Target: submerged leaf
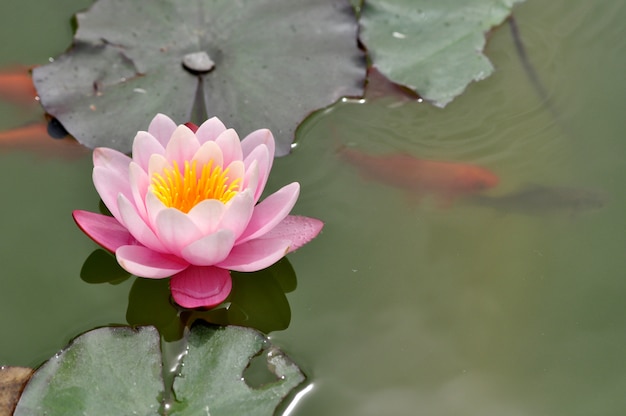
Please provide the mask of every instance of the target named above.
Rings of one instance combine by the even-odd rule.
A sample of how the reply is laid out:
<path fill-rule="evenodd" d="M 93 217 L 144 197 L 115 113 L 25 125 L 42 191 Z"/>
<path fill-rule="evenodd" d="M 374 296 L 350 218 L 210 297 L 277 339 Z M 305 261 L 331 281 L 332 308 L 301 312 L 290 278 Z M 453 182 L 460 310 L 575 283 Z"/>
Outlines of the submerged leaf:
<path fill-rule="evenodd" d="M 473 0 L 451 1 L 429 0 L 367 0 L 361 10 L 361 27 L 360 38 L 370 54 L 373 65 L 393 82 L 404 85 L 414 90 L 422 97 L 442 107 L 461 94 L 470 82 L 484 79 L 492 73 L 494 67 L 482 53 L 485 43 L 485 33 L 502 22 L 509 15 L 514 4 L 524 0 Z"/>
<path fill-rule="evenodd" d="M 73 47 L 50 64 L 34 69 L 33 79 L 43 105 L 47 112 L 55 116 L 78 141 L 90 147 L 105 146 L 129 153 L 135 132 L 146 129 L 155 113 L 169 114 L 177 123 L 198 122 L 214 115 L 244 135 L 260 127 L 270 128 L 277 139 L 277 155 L 288 154 L 297 125 L 311 112 L 331 104 L 343 96 L 360 96 L 365 75 L 364 62 L 355 42 L 357 26 L 353 10 L 345 0 L 257 0 L 253 1 L 211 0 L 141 2 L 129 0 L 99 0 L 87 12 L 77 14 L 78 29 L 75 35 Z"/>

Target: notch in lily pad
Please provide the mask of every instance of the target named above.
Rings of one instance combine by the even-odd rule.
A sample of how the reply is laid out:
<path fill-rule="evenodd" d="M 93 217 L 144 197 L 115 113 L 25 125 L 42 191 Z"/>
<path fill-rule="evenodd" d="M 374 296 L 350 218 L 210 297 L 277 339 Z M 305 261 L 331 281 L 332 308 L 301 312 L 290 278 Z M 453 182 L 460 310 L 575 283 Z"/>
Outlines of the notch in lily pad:
<path fill-rule="evenodd" d="M 201 51 L 187 54 L 183 58 L 182 64 L 185 69 L 191 73 L 196 75 L 205 74 L 213 70 L 216 65 L 206 52 Z"/>

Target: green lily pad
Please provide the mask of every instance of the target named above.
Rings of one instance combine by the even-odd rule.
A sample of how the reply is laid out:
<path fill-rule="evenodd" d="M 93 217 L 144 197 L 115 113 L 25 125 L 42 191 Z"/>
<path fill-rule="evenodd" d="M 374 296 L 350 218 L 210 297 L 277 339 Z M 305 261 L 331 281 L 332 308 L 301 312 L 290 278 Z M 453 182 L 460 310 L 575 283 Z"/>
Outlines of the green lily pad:
<path fill-rule="evenodd" d="M 189 121 L 198 123 L 214 115 L 243 135 L 259 128 L 270 128 L 277 138 L 277 155 L 288 154 L 298 124 L 311 112 L 331 104 L 344 96 L 362 96 L 365 67 L 363 57 L 356 44 L 357 23 L 352 8 L 343 0 L 195 0 L 191 1 L 159 0 L 144 2 L 129 0 L 98 0 L 87 12 L 76 14 L 78 26 L 72 47 L 53 62 L 33 70 L 33 80 L 45 110 L 57 118 L 78 141 L 90 147 L 105 146 L 129 153 L 136 130 L 145 130 L 153 116 L 159 112 L 167 114 L 180 124 Z"/>
<path fill-rule="evenodd" d="M 212 416 L 257 415 L 272 415 L 276 407 L 290 391 L 304 381 L 304 377 L 296 365 L 275 347 L 265 345 L 268 340 L 258 332 L 248 328 L 234 327 L 212 327 L 196 326 L 190 335 L 188 353 L 185 358 L 181 376 L 174 380 L 174 389 L 178 403 L 172 407 L 172 415 L 203 415 L 209 412 Z M 242 377 L 243 373 L 251 358 L 265 350 L 267 349 L 267 366 L 275 376 L 275 380 L 256 388 L 250 387 Z"/>
<path fill-rule="evenodd" d="M 205 414 L 209 408 L 211 415 L 272 415 L 276 407 L 291 390 L 303 381 L 304 377 L 296 365 L 275 347 L 260 333 L 249 328 L 233 327 L 210 327 L 196 324 L 189 333 L 187 353 L 184 357 L 181 373 L 174 380 L 174 391 L 177 402 L 162 404 L 166 395 L 163 381 L 161 343 L 158 331 L 153 327 L 141 327 L 137 329 L 126 327 L 105 327 L 88 332 L 73 340 L 68 347 L 43 364 L 34 374 L 24 390 L 15 411 L 15 415 L 101 415 L 182 415 Z M 244 378 L 244 371 L 251 359 L 267 351 L 267 365 L 272 375 L 272 380 L 255 388 L 249 386 Z"/>
<path fill-rule="evenodd" d="M 486 42 L 485 35 L 491 28 L 500 24 L 510 15 L 513 5 L 524 0 L 463 0 L 459 1 L 423 0 L 367 0 L 361 9 L 360 20 L 361 27 L 360 38 L 367 49 L 373 65 L 390 80 L 414 90 L 423 98 L 443 107 L 464 91 L 470 82 L 484 79 L 492 73 L 494 67 L 482 52 Z"/>
<path fill-rule="evenodd" d="M 125 327 L 112 327 L 93 330 L 77 338 L 64 350 L 58 353 L 37 370 L 27 385 L 16 408 L 14 416 L 46 415 L 50 416 L 95 415 L 123 415 L 127 414 L 156 415 L 160 405 L 158 398 L 163 389 L 161 374 L 160 343 L 158 332 L 153 327 L 145 327 L 135 330 Z"/>

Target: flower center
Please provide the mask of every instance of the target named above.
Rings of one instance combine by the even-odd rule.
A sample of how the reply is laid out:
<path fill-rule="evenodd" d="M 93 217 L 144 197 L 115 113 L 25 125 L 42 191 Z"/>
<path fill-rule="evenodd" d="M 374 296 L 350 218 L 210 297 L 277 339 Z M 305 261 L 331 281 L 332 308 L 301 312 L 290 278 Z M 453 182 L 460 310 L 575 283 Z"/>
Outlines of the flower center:
<path fill-rule="evenodd" d="M 180 169 L 176 161 L 173 161 L 173 167 L 164 169 L 162 174 L 154 173 L 151 180 L 152 190 L 157 197 L 168 207 L 175 208 L 187 214 L 197 203 L 207 199 L 216 199 L 226 204 L 239 190 L 240 177 L 230 182 L 228 175 L 228 167 L 224 172 L 220 166 L 213 167 L 213 160 L 202 166 L 200 173 L 197 168 L 197 160 L 190 163 L 185 161 L 183 173 Z"/>

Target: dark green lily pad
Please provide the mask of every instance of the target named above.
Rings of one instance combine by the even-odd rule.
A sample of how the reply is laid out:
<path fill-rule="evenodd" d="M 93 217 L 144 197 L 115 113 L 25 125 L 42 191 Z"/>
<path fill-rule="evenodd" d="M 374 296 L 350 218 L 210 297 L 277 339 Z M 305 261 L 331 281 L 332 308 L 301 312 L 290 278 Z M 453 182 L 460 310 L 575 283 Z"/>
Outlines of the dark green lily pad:
<path fill-rule="evenodd" d="M 271 415 L 277 406 L 289 392 L 303 381 L 304 377 L 296 365 L 256 330 L 238 327 L 209 327 L 196 324 L 189 333 L 188 352 L 184 355 L 181 373 L 174 381 L 174 391 L 177 402 L 162 404 L 163 398 L 172 396 L 165 393 L 162 375 L 162 360 L 160 338 L 155 327 L 141 327 L 137 329 L 126 327 L 110 327 L 93 330 L 74 339 L 70 345 L 41 366 L 34 374 L 24 390 L 15 411 L 16 416 L 46 415 L 51 416 L 94 415 L 105 416 L 110 415 L 207 414 L 205 409 L 210 409 L 210 415 Z M 271 377 L 267 383 L 253 388 L 246 383 L 244 371 L 251 359 L 264 352 Z"/>
<path fill-rule="evenodd" d="M 391 81 L 408 87 L 436 105 L 443 107 L 464 91 L 469 82 L 485 79 L 493 72 L 493 66 L 482 52 L 485 45 L 485 34 L 493 27 L 501 24 L 511 12 L 513 5 L 524 0 L 472 0 L 452 1 L 430 0 L 367 0 L 361 9 L 360 22 L 361 26 L 360 39 L 367 49 L 374 66 Z"/>
<path fill-rule="evenodd" d="M 236 128 L 242 136 L 259 128 L 270 128 L 277 139 L 277 156 L 288 153 L 298 124 L 314 110 L 327 106 L 344 96 L 361 96 L 365 72 L 364 59 L 356 44 L 357 25 L 353 10 L 345 0 L 195 0 L 191 1 L 159 0 L 144 2 L 129 0 L 99 0 L 87 12 L 76 14 L 78 26 L 72 47 L 52 63 L 35 69 L 33 79 L 42 103 L 47 112 L 55 116 L 78 141 L 90 147 L 105 146 L 129 153 L 136 130 L 145 130 L 153 116 L 159 112 L 167 114 L 180 124 L 189 121 L 198 123 L 211 116 L 218 116 L 227 126 Z"/>

